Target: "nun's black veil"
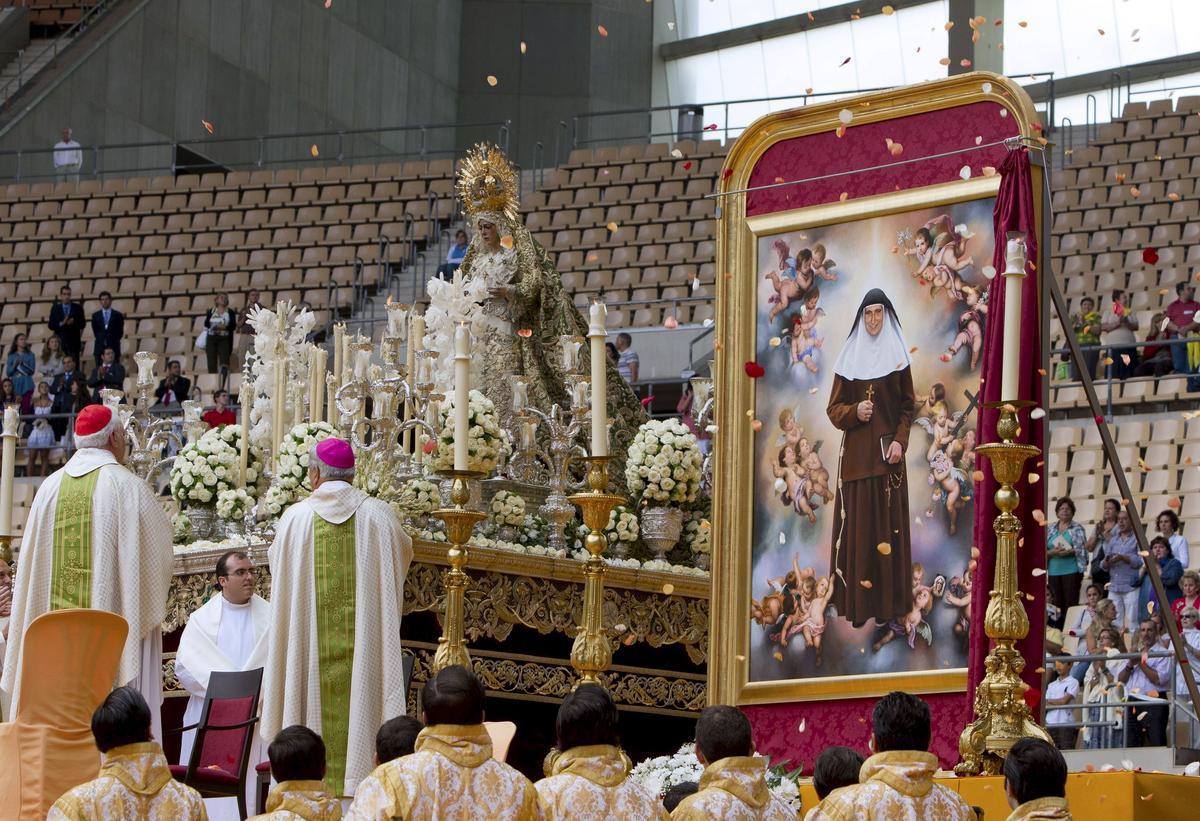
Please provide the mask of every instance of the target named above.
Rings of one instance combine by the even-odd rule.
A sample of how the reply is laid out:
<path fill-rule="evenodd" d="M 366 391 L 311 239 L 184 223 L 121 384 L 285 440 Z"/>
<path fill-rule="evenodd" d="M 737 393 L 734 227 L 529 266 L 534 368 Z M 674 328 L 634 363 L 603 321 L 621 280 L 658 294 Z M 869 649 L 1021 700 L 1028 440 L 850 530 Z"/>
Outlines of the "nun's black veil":
<path fill-rule="evenodd" d="M 882 304 L 898 328 L 902 327 L 892 303 L 884 291 L 878 288 L 874 288 L 867 292 L 857 310 L 857 314 L 849 332 L 847 338 L 851 336 L 861 323 L 864 310 L 870 305 Z"/>

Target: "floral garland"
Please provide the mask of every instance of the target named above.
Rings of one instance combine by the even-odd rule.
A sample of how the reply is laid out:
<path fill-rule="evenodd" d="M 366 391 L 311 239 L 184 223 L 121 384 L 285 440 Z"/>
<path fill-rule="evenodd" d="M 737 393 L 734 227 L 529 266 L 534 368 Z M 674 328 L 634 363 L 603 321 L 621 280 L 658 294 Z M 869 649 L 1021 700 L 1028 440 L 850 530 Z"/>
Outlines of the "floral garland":
<path fill-rule="evenodd" d="M 468 469 L 491 474 L 506 454 L 507 442 L 501 431 L 497 412 L 493 403 L 480 391 L 472 389 L 469 394 L 468 411 Z M 440 430 L 428 468 L 433 472 L 444 471 L 452 468 L 454 461 L 454 404 L 452 396 L 440 409 Z"/>
<path fill-rule="evenodd" d="M 629 779 L 660 800 L 672 787 L 685 782 L 699 782 L 704 770 L 696 756 L 694 742 L 685 743 L 675 754 L 647 759 L 634 767 L 629 774 Z M 787 771 L 787 762 L 772 766 L 769 757 L 765 757 L 767 762 L 766 783 L 772 794 L 783 801 L 798 814 L 802 808 L 797 780 L 801 774 L 801 767 Z"/>
<path fill-rule="evenodd" d="M 308 422 L 292 427 L 284 437 L 279 449 L 275 463 L 275 474 L 263 500 L 264 511 L 271 519 L 279 516 L 290 505 L 306 497 L 312 491 L 308 478 L 309 457 L 317 443 L 337 433 L 334 427 L 326 422 Z"/>
<path fill-rule="evenodd" d="M 279 312 L 260 306 L 251 307 L 246 320 L 255 332 L 253 350 L 248 354 L 246 365 L 248 372 L 244 377 L 243 385 L 249 387 L 249 396 L 253 398 L 250 417 L 252 443 L 261 448 L 271 447 L 274 381 L 274 367 L 279 355 L 278 347 L 281 336 L 283 341 L 283 355 L 288 365 L 288 388 L 285 392 L 284 403 L 285 419 L 293 419 L 289 401 L 297 384 L 303 384 L 308 375 L 309 336 L 315 326 L 316 316 L 307 308 L 296 309 L 289 300 L 278 303 Z"/>
<path fill-rule="evenodd" d="M 208 430 L 199 439 L 186 445 L 175 458 L 170 475 L 170 488 L 172 497 L 183 506 L 214 507 L 221 492 L 233 489 L 237 484 L 240 454 L 241 430 L 236 426 L 228 425 Z M 257 495 L 256 484 L 262 470 L 261 451 L 252 445 L 249 452 L 246 492 L 251 499 Z"/>
<path fill-rule="evenodd" d="M 700 491 L 703 456 L 694 435 L 678 419 L 650 420 L 641 426 L 628 450 L 628 460 L 626 464 L 626 481 L 630 492 L 638 505 L 680 505 L 694 502 Z"/>

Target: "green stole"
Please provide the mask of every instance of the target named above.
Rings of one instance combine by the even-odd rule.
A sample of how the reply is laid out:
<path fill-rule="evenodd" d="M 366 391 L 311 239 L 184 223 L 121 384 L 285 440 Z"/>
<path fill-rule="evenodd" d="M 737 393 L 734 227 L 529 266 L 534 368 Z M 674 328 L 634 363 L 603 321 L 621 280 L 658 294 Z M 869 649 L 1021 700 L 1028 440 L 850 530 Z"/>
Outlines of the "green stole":
<path fill-rule="evenodd" d="M 51 583 L 50 609 L 89 608 L 91 601 L 92 558 L 92 496 L 101 472 L 98 468 L 79 478 L 64 473 L 60 482 L 54 520 Z"/>
<path fill-rule="evenodd" d="M 356 570 L 355 555 L 355 516 L 340 524 L 332 524 L 313 513 L 314 566 L 322 736 L 325 743 L 327 764 L 325 782 L 333 795 L 343 796 L 347 749 L 355 628 Z"/>

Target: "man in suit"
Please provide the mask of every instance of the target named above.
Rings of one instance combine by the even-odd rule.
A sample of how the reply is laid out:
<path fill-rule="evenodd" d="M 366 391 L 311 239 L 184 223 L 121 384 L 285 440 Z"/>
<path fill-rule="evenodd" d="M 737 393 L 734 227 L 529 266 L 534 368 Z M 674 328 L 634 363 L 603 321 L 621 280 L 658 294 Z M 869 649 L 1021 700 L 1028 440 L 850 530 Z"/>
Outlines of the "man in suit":
<path fill-rule="evenodd" d="M 72 394 L 72 388 L 74 383 L 84 378 L 77 368 L 76 358 L 71 355 L 63 355 L 63 372 L 52 379 L 50 391 L 54 397 L 52 413 L 56 415 L 71 413 L 74 408 L 74 398 Z M 52 426 L 55 431 L 56 437 L 60 438 L 64 435 L 67 425 L 67 420 L 60 417 L 52 420 Z"/>
<path fill-rule="evenodd" d="M 93 369 L 91 377 L 88 381 L 88 386 L 93 388 L 93 397 L 96 402 L 102 402 L 100 391 L 106 388 L 122 390 L 125 378 L 125 369 L 116 359 L 115 353 L 112 348 L 105 348 L 102 354 L 101 362 Z"/>
<path fill-rule="evenodd" d="M 104 348 L 111 348 L 118 360 L 121 354 L 121 343 L 123 332 L 124 317 L 122 313 L 112 308 L 112 298 L 110 292 L 102 291 L 99 296 L 101 307 L 99 311 L 94 312 L 91 318 L 91 326 L 94 338 L 94 356 L 97 366 L 101 363 Z"/>
<path fill-rule="evenodd" d="M 48 326 L 52 332 L 58 334 L 61 340 L 64 353 L 78 358 L 81 351 L 81 337 L 86 319 L 81 304 L 72 301 L 72 293 L 70 287 L 64 286 L 60 290 L 60 300 L 52 306 L 49 317 Z"/>
<path fill-rule="evenodd" d="M 176 405 L 188 399 L 190 395 L 191 384 L 189 380 L 181 375 L 181 363 L 177 360 L 169 360 L 167 364 L 167 375 L 159 384 L 155 391 L 157 404 L 168 406 Z"/>

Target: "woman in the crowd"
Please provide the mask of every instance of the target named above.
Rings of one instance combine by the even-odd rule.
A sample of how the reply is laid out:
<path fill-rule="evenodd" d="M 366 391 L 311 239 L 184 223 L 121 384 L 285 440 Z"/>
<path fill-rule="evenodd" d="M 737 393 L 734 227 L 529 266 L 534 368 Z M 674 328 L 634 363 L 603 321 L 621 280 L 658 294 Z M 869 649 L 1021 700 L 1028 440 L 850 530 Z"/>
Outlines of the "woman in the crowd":
<path fill-rule="evenodd" d="M 1078 604 L 1082 580 L 1087 568 L 1086 534 L 1082 526 L 1074 521 L 1076 506 L 1070 498 L 1064 496 L 1056 502 L 1057 521 L 1046 530 L 1048 587 L 1059 607 L 1059 615 L 1049 623 L 1056 629 L 1062 629 L 1067 609 Z"/>
<path fill-rule="evenodd" d="M 1168 602 L 1165 607 L 1172 607 L 1175 601 L 1180 600 L 1183 595 L 1180 587 L 1180 583 L 1184 570 L 1178 559 L 1174 557 L 1169 542 L 1162 536 L 1156 536 L 1150 543 L 1152 557 L 1156 560 Z M 1140 592 L 1139 597 L 1139 612 L 1144 616 L 1159 611 L 1160 607 L 1152 581 L 1148 577 L 1148 563 L 1143 565 L 1139 573 Z"/>
<path fill-rule="evenodd" d="M 49 472 L 49 459 L 56 440 L 55 434 L 48 418 L 52 412 L 54 403 L 49 391 L 49 382 L 43 381 L 38 384 L 36 395 L 32 403 L 31 412 L 36 418 L 33 423 L 27 439 L 28 457 L 27 475 L 31 476 L 35 475 L 44 476 Z M 39 462 L 41 466 L 40 472 L 34 473 Z"/>
<path fill-rule="evenodd" d="M 7 357 L 5 375 L 12 380 L 15 392 L 20 398 L 30 393 L 34 390 L 33 376 L 36 370 L 36 361 L 35 356 L 29 347 L 27 335 L 18 333 L 14 339 Z"/>
<path fill-rule="evenodd" d="M 1091 558 L 1091 574 L 1093 582 L 1103 587 L 1109 580 L 1109 573 L 1103 566 L 1102 561 L 1105 555 L 1105 546 L 1108 540 L 1116 533 L 1118 516 L 1120 509 L 1119 501 L 1110 498 L 1105 500 L 1103 506 L 1102 518 L 1095 526 L 1091 535 L 1085 543 L 1085 549 Z"/>
<path fill-rule="evenodd" d="M 1180 521 L 1178 516 L 1172 509 L 1167 509 L 1158 514 L 1156 521 L 1156 525 L 1159 534 L 1168 540 L 1173 555 L 1185 569 L 1190 566 L 1188 544 L 1187 540 L 1180 532 Z"/>
<path fill-rule="evenodd" d="M 1200 571 L 1189 569 L 1184 571 L 1179 581 L 1181 597 L 1172 603 L 1171 608 L 1177 620 L 1178 626 L 1182 629 L 1181 613 L 1187 607 L 1200 608 Z"/>
<path fill-rule="evenodd" d="M 56 334 L 52 334 L 43 345 L 37 364 L 37 369 L 42 378 L 50 380 L 64 372 L 63 361 L 64 355 L 61 338 Z"/>
<path fill-rule="evenodd" d="M 1090 664 L 1085 680 L 1082 700 L 1084 704 L 1097 704 L 1107 701 L 1124 701 L 1124 689 L 1118 678 L 1127 661 L 1110 658 L 1106 661 L 1096 660 Z M 1122 737 L 1121 722 L 1123 711 L 1122 705 L 1089 707 L 1085 712 L 1087 722 L 1112 721 L 1108 726 L 1091 726 L 1084 728 L 1085 747 L 1091 749 L 1103 749 L 1119 746 Z M 1121 635 L 1115 627 L 1107 627 L 1098 632 L 1097 649 L 1089 654 L 1113 656 L 1120 653 Z"/>

